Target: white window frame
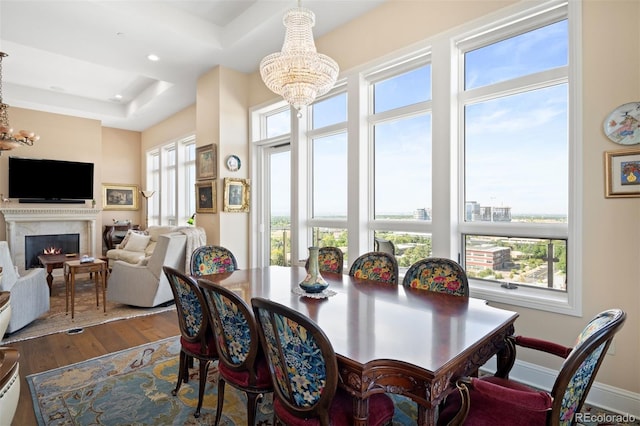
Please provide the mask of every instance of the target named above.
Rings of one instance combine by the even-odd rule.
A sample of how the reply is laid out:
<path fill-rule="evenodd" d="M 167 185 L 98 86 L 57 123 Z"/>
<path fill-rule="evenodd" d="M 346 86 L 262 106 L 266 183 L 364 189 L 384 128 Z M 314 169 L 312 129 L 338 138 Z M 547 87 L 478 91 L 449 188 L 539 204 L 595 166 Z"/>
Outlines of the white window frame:
<path fill-rule="evenodd" d="M 149 225 L 175 226 L 186 225 L 187 221 L 195 211 L 195 186 L 188 184 L 190 180 L 186 174 L 192 173 L 195 177 L 195 156 L 189 160 L 187 153 L 189 147 L 195 147 L 196 142 L 195 135 L 190 135 L 150 149 L 146 153 L 147 168 L 146 177 L 147 185 L 145 189 L 154 190 L 155 194 L 149 199 Z M 167 154 L 170 150 L 175 152 L 175 164 L 167 165 Z M 171 182 L 167 181 L 170 169 L 175 169 L 174 177 Z M 158 158 L 159 168 L 153 169 L 153 158 Z M 168 215 L 169 207 L 173 210 L 174 214 Z"/>
<path fill-rule="evenodd" d="M 458 96 L 457 113 L 452 116 L 452 128 L 458 129 L 457 135 L 452 135 L 451 140 L 458 140 L 457 171 L 457 199 L 452 200 L 457 212 L 455 220 L 456 236 L 450 254 L 463 253 L 463 234 L 472 234 L 558 239 L 565 239 L 567 243 L 567 292 L 559 292 L 519 285 L 517 290 L 509 289 L 478 279 L 470 279 L 470 292 L 471 296 L 502 303 L 577 316 L 582 315 L 581 257 L 581 213 L 579 208 L 582 197 L 582 189 L 580 181 L 582 158 L 579 133 L 581 128 L 579 55 L 580 31 L 580 2 L 571 2 L 567 5 L 562 2 L 553 1 L 506 15 L 500 19 L 493 19 L 490 25 L 481 26 L 452 38 L 452 75 L 459 76 L 453 87 Z M 462 67 L 464 50 L 485 45 L 489 39 L 494 42 L 551 22 L 560 18 L 569 18 L 569 64 L 567 68 L 550 70 L 543 73 L 547 81 L 554 79 L 568 83 L 569 97 L 568 125 L 569 133 L 569 161 L 568 168 L 569 178 L 568 223 L 558 224 L 527 224 L 476 222 L 465 222 L 464 183 L 463 177 L 464 167 L 463 148 L 464 106 L 472 94 L 476 99 L 484 94 L 482 88 L 471 90 L 465 93 L 463 89 L 464 79 Z M 505 82 L 500 85 L 508 92 L 511 82 Z M 515 79 L 520 82 L 534 79 L 530 77 Z"/>
<path fill-rule="evenodd" d="M 517 30 L 511 24 L 525 21 L 533 17 L 544 18 L 547 13 L 565 13 L 569 20 L 569 66 L 568 71 L 569 93 L 569 205 L 568 224 L 555 224 L 544 227 L 532 227 L 526 224 L 495 224 L 494 231 L 506 235 L 529 236 L 533 238 L 567 238 L 567 293 L 521 286 L 515 291 L 484 283 L 480 280 L 471 280 L 471 295 L 485 300 L 575 316 L 582 316 L 582 270 L 581 206 L 583 190 L 579 177 L 582 173 L 581 123 L 582 119 L 581 66 L 581 3 L 552 0 L 544 3 L 522 2 L 441 34 L 361 67 L 344 72 L 335 90 L 347 90 L 348 184 L 348 214 L 346 225 L 351 260 L 357 258 L 353 254 L 373 250 L 373 233 L 378 230 L 431 234 L 433 256 L 449 258 L 460 261 L 464 234 L 486 234 L 486 228 L 464 220 L 462 136 L 463 121 L 458 98 L 460 53 L 458 45 L 496 30 L 507 38 Z M 432 221 L 403 221 L 373 220 L 373 167 L 372 124 L 389 117 L 383 113 L 370 119 L 370 83 L 377 78 L 403 72 L 417 61 L 429 58 L 432 66 L 432 142 Z M 310 117 L 306 115 L 299 120 L 292 112 L 291 142 L 292 162 L 292 256 L 304 257 L 313 227 L 345 228 L 343 221 L 310 220 L 310 204 L 311 200 L 309 139 L 318 135 L 307 130 Z M 251 120 L 254 135 L 252 147 L 254 163 L 252 178 L 261 178 L 259 146 L 270 141 L 259 141 L 260 128 L 259 111 L 269 108 L 264 105 L 252 111 Z M 252 201 L 257 206 L 269 197 L 256 191 Z M 429 105 L 406 107 L 403 113 L 412 114 Z M 263 229 L 257 215 L 252 212 L 255 229 Z M 275 105 L 282 107 L 282 100 Z"/>

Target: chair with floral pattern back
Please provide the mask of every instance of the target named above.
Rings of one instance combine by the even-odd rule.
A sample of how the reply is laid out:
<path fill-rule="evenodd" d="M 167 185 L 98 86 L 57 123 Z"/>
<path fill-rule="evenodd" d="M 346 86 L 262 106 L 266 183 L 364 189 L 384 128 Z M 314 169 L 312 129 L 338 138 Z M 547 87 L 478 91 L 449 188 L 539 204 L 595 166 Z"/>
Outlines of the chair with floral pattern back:
<path fill-rule="evenodd" d="M 196 276 L 200 276 L 220 273 L 231 272 L 238 269 L 236 258 L 230 250 L 222 246 L 210 245 L 206 245 L 196 248 L 191 256 L 190 265 L 190 274 Z"/>
<path fill-rule="evenodd" d="M 211 315 L 211 321 L 216 337 L 217 350 L 219 355 L 218 374 L 217 408 L 214 425 L 219 425 L 223 409 L 225 385 L 227 383 L 247 394 L 247 426 L 253 426 L 255 422 L 257 404 L 264 394 L 272 392 L 273 388 L 268 366 L 259 340 L 258 327 L 251 308 L 245 301 L 232 291 L 205 279 L 198 279 L 198 284 L 203 293 Z"/>
<path fill-rule="evenodd" d="M 358 257 L 353 263 L 350 268 L 349 274 L 355 278 L 383 282 L 387 283 L 398 284 L 399 278 L 399 271 L 397 261 L 393 255 L 385 252 L 377 252 L 375 251 L 366 253 Z"/>
<path fill-rule="evenodd" d="M 353 425 L 353 401 L 351 396 L 338 386 L 338 367 L 336 355 L 328 338 L 318 325 L 306 316 L 276 302 L 262 298 L 252 298 L 253 312 L 258 323 L 261 344 L 266 355 L 274 387 L 274 425 L 281 424 L 289 426 L 334 425 Z M 375 394 L 369 397 L 369 415 L 368 424 L 374 426 L 390 424 L 393 418 L 394 408 L 393 402 L 386 394 Z"/>
<path fill-rule="evenodd" d="M 187 383 L 189 378 L 189 367 L 195 357 L 199 363 L 199 389 L 198 404 L 193 417 L 199 418 L 205 389 L 208 369 L 210 363 L 218 359 L 218 355 L 213 332 L 209 319 L 210 315 L 203 295 L 194 279 L 168 266 L 164 266 L 163 270 L 170 284 L 174 296 L 181 334 L 180 340 L 181 346 L 178 376 L 176 387 L 171 393 L 176 396 L 183 382 Z"/>
<path fill-rule="evenodd" d="M 403 280 L 403 285 L 408 287 L 452 294 L 462 296 L 469 296 L 469 287 L 467 275 L 463 268 L 456 262 L 450 259 L 444 258 L 432 258 L 420 259 L 408 268 Z"/>
<path fill-rule="evenodd" d="M 320 247 L 318 255 L 319 265 L 319 271 L 322 272 L 343 273 L 343 258 L 344 258 L 342 250 L 336 247 Z M 305 265 L 305 269 L 308 270 L 309 266 L 309 259 L 307 258 Z"/>
<path fill-rule="evenodd" d="M 579 335 L 573 348 L 539 339 L 520 336 L 509 338 L 510 356 L 507 368 L 493 376 L 485 376 L 481 378 L 461 378 L 457 384 L 460 392 L 450 394 L 440 412 L 440 420 L 444 422 L 453 419 L 452 423 L 476 426 L 525 425 L 572 425 L 576 423 L 576 413 L 580 412 L 599 368 L 615 335 L 622 328 L 627 315 L 620 309 L 610 309 L 600 313 L 593 318 Z M 515 360 L 515 346 L 534 349 L 565 358 L 551 392 L 537 390 L 508 379 L 508 374 Z"/>

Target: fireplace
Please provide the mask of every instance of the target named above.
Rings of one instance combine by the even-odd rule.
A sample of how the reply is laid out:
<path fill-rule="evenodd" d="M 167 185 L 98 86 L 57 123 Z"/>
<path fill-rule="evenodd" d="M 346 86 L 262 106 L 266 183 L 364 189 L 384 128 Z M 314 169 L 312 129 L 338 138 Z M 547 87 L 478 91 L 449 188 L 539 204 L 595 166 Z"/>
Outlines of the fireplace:
<path fill-rule="evenodd" d="M 80 235 L 77 233 L 73 234 L 29 235 L 25 236 L 25 270 L 40 266 L 38 256 L 44 254 L 78 254 L 80 246 Z"/>
<path fill-rule="evenodd" d="M 79 248 L 67 251 L 82 254 L 87 254 L 95 257 L 98 252 L 98 243 L 96 227 L 96 223 L 101 211 L 87 206 L 83 207 L 56 205 L 27 205 L 9 202 L 10 203 L 0 203 L 0 213 L 4 218 L 6 229 L 6 238 L 13 257 L 13 262 L 19 269 L 19 273 L 23 274 L 27 263 L 25 249 L 26 236 L 40 236 L 74 234 L 79 234 Z"/>

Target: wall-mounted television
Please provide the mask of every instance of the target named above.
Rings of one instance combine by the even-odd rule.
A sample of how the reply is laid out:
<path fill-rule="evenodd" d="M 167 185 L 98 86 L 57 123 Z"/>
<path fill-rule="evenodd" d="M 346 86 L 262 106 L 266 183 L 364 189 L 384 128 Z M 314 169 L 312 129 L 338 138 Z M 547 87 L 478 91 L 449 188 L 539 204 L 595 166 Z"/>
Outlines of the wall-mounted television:
<path fill-rule="evenodd" d="M 42 159 L 9 157 L 8 162 L 8 170 L 9 198 L 16 199 L 23 203 L 83 203 L 94 198 L 93 192 L 94 182 L 94 163 Z"/>

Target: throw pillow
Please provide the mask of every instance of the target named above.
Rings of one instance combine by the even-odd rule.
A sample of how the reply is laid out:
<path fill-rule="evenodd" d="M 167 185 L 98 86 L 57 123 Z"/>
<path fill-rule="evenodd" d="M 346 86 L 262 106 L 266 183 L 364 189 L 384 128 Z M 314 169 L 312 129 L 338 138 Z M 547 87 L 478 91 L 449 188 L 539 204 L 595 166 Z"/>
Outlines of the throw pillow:
<path fill-rule="evenodd" d="M 147 235 L 143 235 L 136 233 L 131 233 L 127 242 L 123 249 L 127 251 L 142 252 L 144 251 L 149 242 L 151 237 Z"/>
<path fill-rule="evenodd" d="M 135 233 L 143 235 L 146 235 L 146 232 L 137 230 L 130 230 L 132 229 L 128 230 L 125 236 L 122 241 L 118 244 L 118 248 L 123 249 L 125 249 L 124 248 L 128 242 L 131 234 Z"/>

